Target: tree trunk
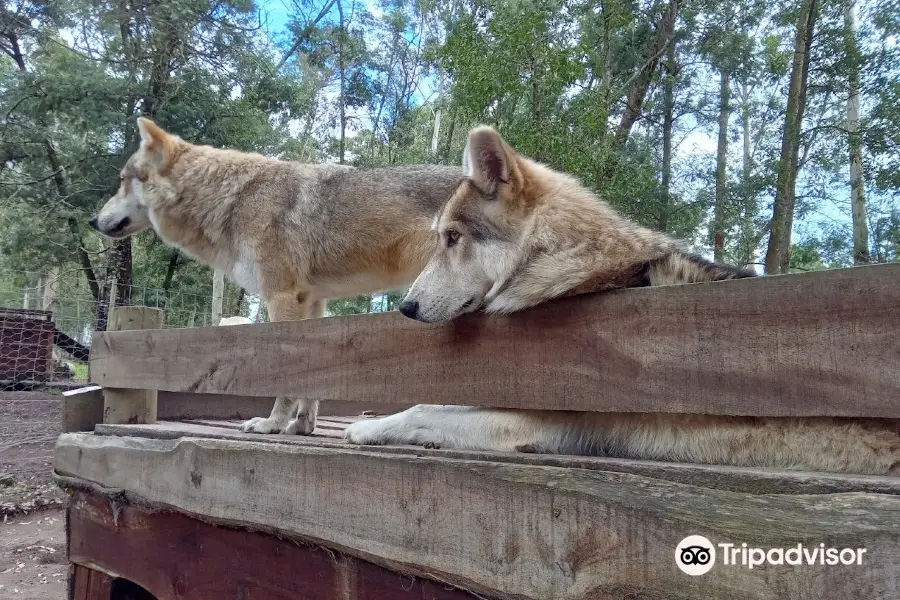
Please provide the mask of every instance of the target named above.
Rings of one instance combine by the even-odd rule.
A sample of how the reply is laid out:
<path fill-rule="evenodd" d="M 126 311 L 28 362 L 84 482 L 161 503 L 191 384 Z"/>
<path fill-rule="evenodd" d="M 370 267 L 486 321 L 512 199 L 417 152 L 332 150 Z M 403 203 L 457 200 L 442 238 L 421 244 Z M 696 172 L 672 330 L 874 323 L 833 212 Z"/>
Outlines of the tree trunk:
<path fill-rule="evenodd" d="M 84 244 L 77 221 L 70 217 L 67 222 L 76 247 L 76 252 L 83 272 L 88 283 L 89 288 L 95 301 L 99 301 L 101 292 L 91 259 L 86 250 Z M 70 183 L 67 169 L 60 161 L 55 144 L 51 138 L 45 138 L 44 143 L 47 158 L 53 173 L 53 179 L 60 198 L 67 201 L 70 195 Z"/>
<path fill-rule="evenodd" d="M 438 97 L 435 110 L 434 124 L 431 142 L 431 153 L 432 157 L 437 157 L 438 149 L 444 94 L 444 70 L 439 68 L 438 71 Z"/>
<path fill-rule="evenodd" d="M 59 284 L 59 267 L 53 267 L 48 272 L 46 277 L 43 282 L 41 309 L 44 310 L 53 310 L 53 305 L 55 301 L 57 288 Z"/>
<path fill-rule="evenodd" d="M 644 101 L 653 75 L 666 48 L 672 41 L 679 8 L 680 0 L 670 0 L 669 6 L 663 14 L 656 28 L 656 34 L 651 37 L 646 47 L 642 65 L 634 78 L 634 82 L 627 98 L 625 109 L 615 134 L 615 149 L 619 150 L 625 147 L 633 125 L 641 115 Z"/>
<path fill-rule="evenodd" d="M 532 132 L 537 134 L 533 140 L 532 147 L 532 154 L 535 160 L 541 163 L 544 159 L 543 152 L 543 137 L 540 131 L 541 112 L 540 110 L 541 106 L 540 89 L 538 80 L 539 74 L 537 73 L 538 67 L 536 59 L 533 54 L 530 57 L 530 80 L 531 95 L 530 99 L 531 125 Z"/>
<path fill-rule="evenodd" d="M 73 218 L 68 218 L 67 223 L 73 238 L 76 247 L 76 251 L 82 271 L 86 279 L 94 301 L 99 301 L 101 294 L 100 287 L 96 277 L 93 265 L 91 259 L 84 246 L 84 242 L 77 221 Z"/>
<path fill-rule="evenodd" d="M 718 135 L 715 184 L 715 200 L 713 224 L 714 262 L 724 262 L 726 215 L 727 203 L 726 199 L 728 136 L 728 131 L 730 115 L 730 74 L 726 69 L 720 73 L 720 100 L 718 124 Z"/>
<path fill-rule="evenodd" d="M 170 257 L 162 286 L 163 291 L 167 297 L 173 280 L 174 275 L 178 265 L 179 255 L 179 250 L 173 250 Z"/>
<path fill-rule="evenodd" d="M 778 170 L 778 174 L 768 246 L 765 261 L 765 274 L 787 273 L 789 269 L 791 246 L 791 233 L 795 202 L 795 193 L 802 123 L 805 107 L 811 47 L 815 23 L 819 12 L 819 0 L 803 0 L 798 18 L 788 97 Z"/>
<path fill-rule="evenodd" d="M 116 306 L 127 306 L 131 304 L 133 284 L 132 273 L 132 247 L 130 237 L 122 240 L 116 240 L 110 250 L 107 271 L 107 277 L 109 281 L 116 281 Z"/>
<path fill-rule="evenodd" d="M 671 207 L 671 185 L 672 139 L 674 123 L 674 111 L 675 107 L 674 96 L 675 81 L 677 73 L 675 50 L 675 43 L 669 45 L 666 67 L 666 75 L 664 83 L 663 124 L 663 144 L 660 209 L 657 220 L 657 228 L 663 232 L 667 232 L 669 215 Z"/>
<path fill-rule="evenodd" d="M 213 280 L 211 306 L 211 320 L 210 324 L 217 327 L 222 317 L 223 302 L 224 296 L 224 271 L 215 268 L 213 275 Z"/>
<path fill-rule="evenodd" d="M 753 192 L 751 179 L 752 175 L 751 130 L 750 101 L 750 86 L 746 79 L 742 83 L 742 110 L 743 144 L 742 179 L 743 213 L 741 232 L 741 253 L 740 260 L 743 265 L 748 265 L 755 262 L 756 244 L 756 237 L 754 229 L 757 210 L 756 197 Z"/>
<path fill-rule="evenodd" d="M 11 29 L 10 31 L 1 33 L 7 39 L 8 47 L 0 47 L 15 63 L 20 72 L 26 72 L 26 66 L 23 53 L 22 53 L 17 32 Z"/>
<path fill-rule="evenodd" d="M 340 90 L 339 102 L 340 120 L 339 161 L 340 165 L 345 163 L 345 145 L 346 123 L 346 101 L 345 97 L 346 77 L 344 55 L 344 41 L 345 27 L 342 3 L 338 0 L 337 5 L 339 16 L 338 60 L 339 66 Z"/>
<path fill-rule="evenodd" d="M 450 159 L 450 155 L 452 148 L 452 142 L 455 129 L 458 106 L 456 103 L 451 102 L 450 119 L 446 140 L 446 142 L 442 151 L 442 162 L 445 164 L 449 163 Z"/>
<path fill-rule="evenodd" d="M 857 39 L 858 26 L 856 17 L 854 0 L 845 0 L 844 10 L 845 30 L 845 51 L 848 61 L 848 80 L 849 94 L 847 102 L 847 124 L 850 168 L 851 204 L 853 237 L 853 259 L 855 265 L 868 264 L 870 260 L 868 221 L 864 186 L 862 156 L 862 140 L 859 131 L 860 96 L 860 72 L 862 59 Z"/>
<path fill-rule="evenodd" d="M 388 73 L 375 116 L 372 122 L 372 134 L 370 142 L 370 157 L 374 162 L 375 152 L 375 146 L 381 122 L 381 117 L 390 92 L 393 79 L 395 64 L 400 36 L 396 32 L 392 39 L 390 58 L 388 62 Z M 379 146 L 379 154 L 382 154 L 380 144 Z"/>

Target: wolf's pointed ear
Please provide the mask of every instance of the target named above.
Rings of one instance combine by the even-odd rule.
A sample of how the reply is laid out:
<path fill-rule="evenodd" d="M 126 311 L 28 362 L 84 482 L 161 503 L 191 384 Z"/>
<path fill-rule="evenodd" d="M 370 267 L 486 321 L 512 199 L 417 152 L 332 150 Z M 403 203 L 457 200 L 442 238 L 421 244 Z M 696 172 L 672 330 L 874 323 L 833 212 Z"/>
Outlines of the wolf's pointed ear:
<path fill-rule="evenodd" d="M 175 138 L 149 119 L 145 117 L 139 117 L 137 123 L 141 140 L 141 147 L 153 160 L 159 170 L 164 171 L 168 169 L 174 157 Z"/>
<path fill-rule="evenodd" d="M 164 145 L 169 135 L 160 127 L 151 120 L 145 117 L 138 117 L 137 123 L 141 139 L 142 146 L 151 148 Z"/>
<path fill-rule="evenodd" d="M 464 175 L 468 177 L 485 193 L 492 194 L 496 192 L 499 185 L 511 183 L 511 171 L 515 169 L 514 158 L 507 150 L 508 148 L 501 137 L 493 128 L 483 126 L 471 130 L 464 150 L 463 161 Z"/>

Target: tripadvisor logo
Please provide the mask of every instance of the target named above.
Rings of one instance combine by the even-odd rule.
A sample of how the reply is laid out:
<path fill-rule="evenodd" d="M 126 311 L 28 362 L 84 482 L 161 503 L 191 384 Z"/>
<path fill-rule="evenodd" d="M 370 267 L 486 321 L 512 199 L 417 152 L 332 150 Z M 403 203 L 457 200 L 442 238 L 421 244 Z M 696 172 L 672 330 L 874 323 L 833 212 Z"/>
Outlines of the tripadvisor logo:
<path fill-rule="evenodd" d="M 689 575 L 695 576 L 702 575 L 711 570 L 715 563 L 716 551 L 712 543 L 705 536 L 692 535 L 683 539 L 676 548 L 675 557 L 676 563 L 681 570 Z"/>
<path fill-rule="evenodd" d="M 675 561 L 680 570 L 691 576 L 703 575 L 711 570 L 716 563 L 718 548 L 721 565 L 731 567 L 744 567 L 751 570 L 762 565 L 820 566 L 855 565 L 862 565 L 866 548 L 842 548 L 826 547 L 824 543 L 811 546 L 800 544 L 787 548 L 765 548 L 751 547 L 746 544 L 722 543 L 714 544 L 704 536 L 692 535 L 685 538 L 676 546 Z"/>

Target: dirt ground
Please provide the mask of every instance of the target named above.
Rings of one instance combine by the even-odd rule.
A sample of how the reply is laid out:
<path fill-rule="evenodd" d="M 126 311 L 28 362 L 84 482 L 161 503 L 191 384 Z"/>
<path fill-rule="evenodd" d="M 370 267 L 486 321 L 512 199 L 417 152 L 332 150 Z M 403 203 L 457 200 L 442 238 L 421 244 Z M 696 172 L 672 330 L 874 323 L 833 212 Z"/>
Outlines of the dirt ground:
<path fill-rule="evenodd" d="M 46 600 L 61 600 L 65 598 L 67 565 L 63 514 L 64 494 L 52 481 L 52 458 L 54 445 L 61 429 L 60 395 L 54 393 L 40 392 L 0 392 L 0 600 L 23 599 Z"/>
<path fill-rule="evenodd" d="M 63 600 L 66 596 L 68 567 L 65 542 L 64 515 L 61 508 L 41 510 L 27 515 L 10 516 L 6 515 L 0 525 L 0 600 Z"/>

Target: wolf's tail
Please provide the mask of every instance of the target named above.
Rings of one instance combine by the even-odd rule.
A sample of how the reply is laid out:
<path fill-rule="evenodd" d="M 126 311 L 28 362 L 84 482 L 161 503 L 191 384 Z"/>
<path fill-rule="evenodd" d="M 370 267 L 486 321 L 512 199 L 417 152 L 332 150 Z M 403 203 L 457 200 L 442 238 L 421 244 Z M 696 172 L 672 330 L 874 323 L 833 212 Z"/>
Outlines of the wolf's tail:
<path fill-rule="evenodd" d="M 658 286 L 717 281 L 742 278 L 755 277 L 756 273 L 749 269 L 715 263 L 695 254 L 681 251 L 675 251 L 649 262 L 646 274 L 649 285 Z"/>

